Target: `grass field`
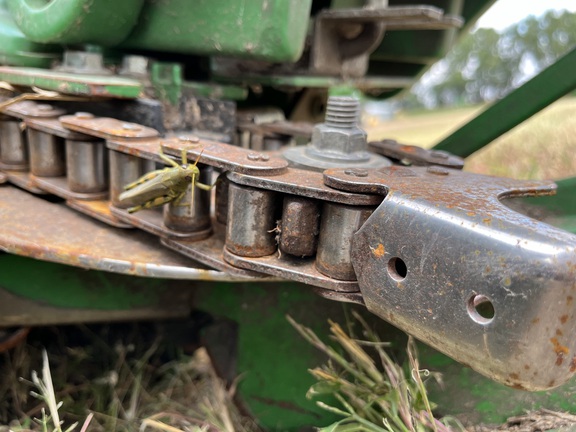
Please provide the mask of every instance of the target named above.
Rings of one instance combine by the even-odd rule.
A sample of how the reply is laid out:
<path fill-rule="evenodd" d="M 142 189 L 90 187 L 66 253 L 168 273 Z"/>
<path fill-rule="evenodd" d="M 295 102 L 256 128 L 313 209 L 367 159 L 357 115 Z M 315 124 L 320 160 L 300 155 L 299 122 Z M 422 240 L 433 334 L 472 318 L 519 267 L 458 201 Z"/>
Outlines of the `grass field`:
<path fill-rule="evenodd" d="M 465 169 L 472 172 L 526 179 L 558 179 L 576 175 L 576 97 L 567 97 L 558 101 L 467 159 Z M 413 114 L 407 113 L 399 113 L 394 120 L 371 125 L 368 131 L 370 140 L 377 140 L 385 138 L 391 138 L 403 143 L 431 147 L 443 137 L 467 122 L 485 108 L 481 106 L 468 108 L 450 109 Z"/>

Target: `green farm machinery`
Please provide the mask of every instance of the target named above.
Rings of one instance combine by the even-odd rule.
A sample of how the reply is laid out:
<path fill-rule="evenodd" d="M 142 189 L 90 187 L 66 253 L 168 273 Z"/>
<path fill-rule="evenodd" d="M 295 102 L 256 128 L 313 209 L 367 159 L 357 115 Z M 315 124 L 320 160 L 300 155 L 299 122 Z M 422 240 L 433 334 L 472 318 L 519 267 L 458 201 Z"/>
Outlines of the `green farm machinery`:
<path fill-rule="evenodd" d="M 211 316 L 202 330 L 213 359 L 226 380 L 243 373 L 238 398 L 265 429 L 288 431 L 325 423 L 326 414 L 304 396 L 313 379 L 305 372 L 323 359 L 288 325 L 285 315 L 316 329 L 324 328 L 326 318 L 341 319 L 348 308 L 369 311 L 381 326 L 387 322 L 424 342 L 422 363 L 445 373 L 447 389 L 436 397 L 445 413 L 478 412 L 481 420 L 498 421 L 516 407 L 534 407 L 546 400 L 547 406 L 570 410 L 576 365 L 576 199 L 574 178 L 555 182 L 491 177 L 462 171 L 463 159 L 575 88 L 576 50 L 569 53 L 428 151 L 389 140 L 370 142 L 358 124 L 359 104 L 353 97 L 328 95 L 333 88 L 355 89 L 386 99 L 409 87 L 492 4 L 492 0 L 431 0 L 423 6 L 400 0 L 0 0 L 0 250 L 0 324 L 5 348 L 22 335 L 21 328 L 42 325 L 188 317 L 196 309 Z M 507 205 L 508 198 L 522 198 L 523 206 L 545 208 L 546 222 L 529 217 Z"/>

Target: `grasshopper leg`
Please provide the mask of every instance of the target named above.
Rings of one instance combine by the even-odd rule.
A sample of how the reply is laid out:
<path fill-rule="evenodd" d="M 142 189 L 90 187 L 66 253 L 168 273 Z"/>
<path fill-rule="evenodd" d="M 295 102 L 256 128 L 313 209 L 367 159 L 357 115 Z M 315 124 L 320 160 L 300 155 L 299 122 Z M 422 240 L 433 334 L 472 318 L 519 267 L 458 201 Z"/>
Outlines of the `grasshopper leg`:
<path fill-rule="evenodd" d="M 165 169 L 159 169 L 161 170 L 157 170 L 149 172 L 141 177 L 135 181 L 129 184 L 124 187 L 124 190 L 129 190 L 156 177 L 162 173 Z"/>
<path fill-rule="evenodd" d="M 174 195 L 168 194 L 169 195 L 160 196 L 146 202 L 140 205 L 132 207 L 127 209 L 128 213 L 133 213 L 144 209 L 148 209 L 153 207 L 157 207 L 170 202 L 174 200 Z"/>

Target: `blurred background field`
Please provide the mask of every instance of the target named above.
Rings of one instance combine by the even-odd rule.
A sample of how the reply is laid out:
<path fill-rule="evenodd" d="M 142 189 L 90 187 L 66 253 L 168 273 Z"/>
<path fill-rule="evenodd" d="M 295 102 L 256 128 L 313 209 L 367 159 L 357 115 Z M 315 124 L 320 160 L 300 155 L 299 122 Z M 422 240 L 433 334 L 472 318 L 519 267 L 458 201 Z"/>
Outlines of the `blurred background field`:
<path fill-rule="evenodd" d="M 556 102 L 532 118 L 512 130 L 466 160 L 465 170 L 473 172 L 524 179 L 558 179 L 576 175 L 576 97 L 568 96 Z M 456 129 L 470 120 L 484 109 L 485 105 L 457 108 L 441 108 L 434 110 L 398 111 L 391 120 L 383 120 L 369 114 L 363 118 L 370 140 L 393 139 L 405 144 L 411 144 L 429 148 Z"/>

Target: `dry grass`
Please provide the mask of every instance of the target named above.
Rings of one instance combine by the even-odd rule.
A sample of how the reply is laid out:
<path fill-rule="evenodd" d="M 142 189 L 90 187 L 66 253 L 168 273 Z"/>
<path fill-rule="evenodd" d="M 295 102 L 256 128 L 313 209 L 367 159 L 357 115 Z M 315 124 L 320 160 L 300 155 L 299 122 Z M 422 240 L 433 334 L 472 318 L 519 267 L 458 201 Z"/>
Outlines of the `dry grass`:
<path fill-rule="evenodd" d="M 336 323 L 329 321 L 332 338 L 337 344 L 336 348 L 326 344 L 311 330 L 297 323 L 288 316 L 289 321 L 308 342 L 326 354 L 330 361 L 324 365 L 309 371 L 319 381 L 309 389 L 307 396 L 311 398 L 324 398 L 332 395 L 339 403 L 339 407 L 320 401 L 316 402 L 320 407 L 341 416 L 342 420 L 320 430 L 320 432 L 450 432 L 455 430 L 447 424 L 447 419 L 441 421 L 435 418 L 432 412 L 433 406 L 428 399 L 423 379 L 440 377 L 420 368 L 413 339 L 409 338 L 407 350 L 408 364 L 404 367 L 393 360 L 386 351 L 387 343 L 383 342 L 358 313 L 353 312 L 356 324 L 360 325 L 362 339 L 357 339 L 352 331 L 353 326 L 349 324 L 347 333 Z M 464 430 L 458 423 L 451 421 L 460 430 Z"/>
<path fill-rule="evenodd" d="M 95 331 L 83 326 L 83 344 L 76 344 L 66 333 L 70 328 L 53 329 L 59 341 L 42 339 L 20 346 L 4 355 L 0 379 L 0 424 L 10 423 L 4 427 L 0 426 L 0 431 L 88 432 L 133 431 L 196 432 L 249 432 L 258 430 L 253 421 L 241 416 L 234 402 L 234 386 L 228 389 L 217 376 L 203 348 L 197 349 L 191 357 L 181 354 L 174 355 L 161 339 L 134 337 L 135 332 L 130 332 L 112 344 L 107 341 L 108 335 L 118 332 L 104 326 Z M 40 345 L 48 345 L 49 356 L 44 353 Z M 130 344 L 125 339 L 133 339 Z M 31 381 L 22 378 L 31 377 Z"/>
<path fill-rule="evenodd" d="M 524 179 L 557 179 L 576 175 L 576 97 L 567 97 L 558 101 L 467 159 L 465 169 L 473 172 Z M 473 118 L 482 107 L 441 111 L 415 115 L 401 114 L 397 119 L 383 123 L 369 130 L 370 139 L 392 138 L 404 143 L 430 147 L 459 126 Z"/>

